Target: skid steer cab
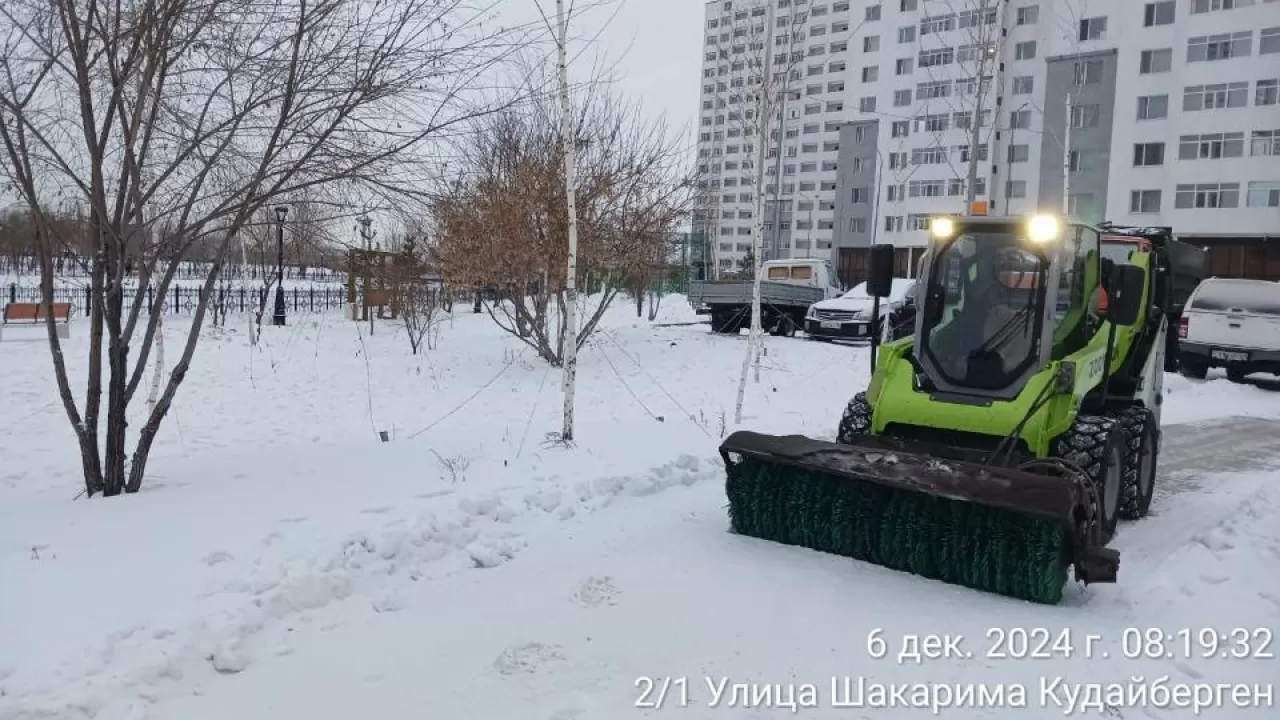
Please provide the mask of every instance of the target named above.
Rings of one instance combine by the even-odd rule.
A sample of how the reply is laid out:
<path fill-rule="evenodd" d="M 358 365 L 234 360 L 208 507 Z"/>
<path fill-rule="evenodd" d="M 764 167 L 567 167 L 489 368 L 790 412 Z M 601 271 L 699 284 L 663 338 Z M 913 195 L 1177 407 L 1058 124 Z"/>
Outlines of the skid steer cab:
<path fill-rule="evenodd" d="M 1069 570 L 1084 584 L 1116 582 L 1120 556 L 1107 547 L 1121 517 L 1135 519 L 1146 515 L 1154 489 L 1169 301 L 1168 256 L 1159 242 L 1150 242 L 1121 265 L 1102 257 L 1099 228 L 1050 214 L 1027 217 L 947 216 L 931 220 L 929 244 L 921 264 L 915 333 L 876 348 L 870 383 L 845 407 L 834 442 L 740 431 L 724 440 L 731 523 L 736 532 L 846 555 L 949 582 L 1039 602 L 1058 602 Z M 892 246 L 875 246 L 866 283 L 872 291 L 892 286 Z"/>

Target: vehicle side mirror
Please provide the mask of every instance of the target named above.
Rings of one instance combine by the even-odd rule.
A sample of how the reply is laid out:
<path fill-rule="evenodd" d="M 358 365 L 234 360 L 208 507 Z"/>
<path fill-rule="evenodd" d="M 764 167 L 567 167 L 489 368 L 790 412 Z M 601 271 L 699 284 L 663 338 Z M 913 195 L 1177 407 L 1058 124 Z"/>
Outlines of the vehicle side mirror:
<path fill-rule="evenodd" d="M 1146 272 L 1140 267 L 1133 265 L 1116 265 L 1111 277 L 1107 315 L 1109 321 L 1118 326 L 1131 326 L 1137 322 L 1141 313 L 1146 282 Z"/>
<path fill-rule="evenodd" d="M 891 295 L 893 279 L 895 247 L 891 244 L 876 244 L 871 247 L 869 253 L 867 286 L 866 291 L 869 296 L 883 298 Z"/>

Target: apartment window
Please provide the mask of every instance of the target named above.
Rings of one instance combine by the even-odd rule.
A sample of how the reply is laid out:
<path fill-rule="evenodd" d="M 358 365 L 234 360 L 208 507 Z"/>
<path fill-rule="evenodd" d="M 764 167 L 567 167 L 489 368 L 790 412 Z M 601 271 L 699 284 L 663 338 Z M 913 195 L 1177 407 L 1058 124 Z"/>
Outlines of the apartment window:
<path fill-rule="evenodd" d="M 1107 26 L 1107 17 L 1095 17 L 1093 18 L 1084 18 L 1079 22 L 1078 35 L 1078 41 L 1090 41 L 1104 39 Z"/>
<path fill-rule="evenodd" d="M 898 40 L 899 44 L 903 44 L 914 43 L 916 36 L 916 27 L 913 25 L 899 28 L 898 33 Z"/>
<path fill-rule="evenodd" d="M 1240 183 L 1207 183 L 1205 184 L 1180 184 L 1176 186 L 1175 203 L 1175 209 L 1224 209 L 1235 208 L 1239 207 Z"/>
<path fill-rule="evenodd" d="M 1243 156 L 1244 144 L 1244 135 L 1241 131 L 1234 133 L 1217 133 L 1197 135 L 1188 135 L 1179 137 L 1179 160 L 1219 159 L 1224 158 L 1238 158 Z"/>
<path fill-rule="evenodd" d="M 1015 44 L 1015 60 L 1027 60 L 1036 58 L 1036 41 L 1026 41 Z"/>
<path fill-rule="evenodd" d="M 875 113 L 878 99 L 874 96 L 869 96 L 867 97 L 862 97 L 859 102 L 859 108 L 861 113 Z"/>
<path fill-rule="evenodd" d="M 850 200 L 854 204 L 864 204 L 868 203 L 869 189 L 865 187 L 851 188 Z M 826 210 L 831 208 L 822 207 L 821 209 Z"/>
<path fill-rule="evenodd" d="M 907 75 L 912 73 L 914 64 L 913 58 L 904 58 L 902 59 L 898 59 L 895 64 L 895 75 L 900 76 Z"/>
<path fill-rule="evenodd" d="M 1142 213 L 1160 213 L 1162 190 L 1133 190 L 1130 195 L 1130 212 L 1135 214 Z"/>
<path fill-rule="evenodd" d="M 1144 74 L 1165 73 L 1170 72 L 1172 61 L 1172 48 L 1162 48 L 1164 49 L 1145 50 L 1140 53 L 1140 73 Z"/>
<path fill-rule="evenodd" d="M 930 148 L 918 149 L 911 151 L 911 165 L 942 165 L 947 163 L 947 152 L 945 148 L 939 147 L 932 147 Z"/>
<path fill-rule="evenodd" d="M 868 66 L 861 69 L 861 81 L 864 83 L 872 83 L 878 81 L 878 74 L 879 66 Z"/>
<path fill-rule="evenodd" d="M 910 121 L 904 120 L 900 121 L 894 121 L 891 125 L 891 138 L 904 138 L 909 136 Z"/>
<path fill-rule="evenodd" d="M 1074 78 L 1074 83 L 1078 86 L 1097 84 L 1102 81 L 1103 73 L 1103 61 L 1099 60 L 1092 60 L 1088 61 L 1078 61 L 1073 64 Z"/>
<path fill-rule="evenodd" d="M 1032 25 L 1038 23 L 1038 4 L 1018 8 L 1016 12 L 1016 25 Z"/>
<path fill-rule="evenodd" d="M 1092 193 L 1073 193 L 1068 196 L 1068 214 L 1079 217 L 1088 218 L 1094 217 L 1096 213 L 1096 196 Z"/>
<path fill-rule="evenodd" d="M 1248 183 L 1246 206 L 1251 207 L 1264 207 L 1275 208 L 1280 207 L 1280 181 L 1255 181 Z"/>
<path fill-rule="evenodd" d="M 1022 198 L 1026 197 L 1026 181 L 1018 180 L 1013 181 L 1007 181 L 1005 184 L 1005 194 L 1007 198 Z"/>
<path fill-rule="evenodd" d="M 1191 86 L 1184 89 L 1183 111 L 1191 111 L 1245 107 L 1248 103 L 1249 82 L 1237 82 L 1233 83 L 1198 86 Z"/>
<path fill-rule="evenodd" d="M 944 98 L 951 95 L 951 80 L 917 84 L 916 95 L 917 100 Z"/>
<path fill-rule="evenodd" d="M 1095 104 L 1082 104 L 1071 107 L 1071 127 L 1076 128 L 1089 128 L 1098 127 L 1100 111 L 1099 105 Z"/>
<path fill-rule="evenodd" d="M 843 61 L 834 61 L 828 64 L 828 72 L 834 73 L 839 72 L 843 72 L 846 67 L 846 63 Z"/>
<path fill-rule="evenodd" d="M 1251 6 L 1255 5 L 1255 0 L 1192 0 L 1191 5 L 1191 14 L 1199 14 L 1234 9 Z"/>
<path fill-rule="evenodd" d="M 919 33 L 921 36 L 931 34 L 935 34 L 956 29 L 956 16 L 952 14 L 933 17 L 928 17 L 921 21 L 919 25 Z"/>
<path fill-rule="evenodd" d="M 868 53 L 878 51 L 880 46 L 879 40 L 879 36 L 869 36 L 864 38 L 863 45 L 863 52 Z"/>
<path fill-rule="evenodd" d="M 1258 80 L 1256 86 L 1254 104 L 1260 106 L 1276 105 L 1280 103 L 1280 79 Z"/>
<path fill-rule="evenodd" d="M 960 29 L 965 29 L 994 24 L 998 18 L 998 9 L 994 7 L 989 7 L 985 8 L 968 10 L 959 13 L 958 17 Z"/>
<path fill-rule="evenodd" d="M 1162 2 L 1147 3 L 1144 8 L 1144 26 L 1148 27 L 1174 24 L 1176 13 L 1176 0 L 1166 0 Z"/>
<path fill-rule="evenodd" d="M 907 12 L 916 11 L 918 8 L 918 0 L 900 0 L 900 12 Z"/>
<path fill-rule="evenodd" d="M 1027 162 L 1029 158 L 1029 146 L 1025 144 L 1015 144 L 1008 147 L 1008 161 L 1010 164 Z"/>
<path fill-rule="evenodd" d="M 831 81 L 833 82 L 828 82 L 826 88 L 827 92 L 843 92 L 844 88 L 844 83 L 837 81 Z"/>
<path fill-rule="evenodd" d="M 912 102 L 912 90 L 899 90 L 894 92 L 894 99 L 893 101 L 894 107 L 902 107 L 909 106 Z"/>
<path fill-rule="evenodd" d="M 1134 145 L 1133 160 L 1134 167 L 1150 167 L 1164 165 L 1164 158 L 1165 144 L 1162 142 L 1153 142 L 1151 143 L 1139 143 Z"/>
<path fill-rule="evenodd" d="M 865 21 L 879 21 L 881 18 L 882 5 L 878 4 L 866 6 L 865 13 Z"/>
<path fill-rule="evenodd" d="M 1012 84 L 1012 94 L 1017 95 L 1032 93 L 1034 88 L 1034 76 L 1014 76 Z"/>
<path fill-rule="evenodd" d="M 1193 37 L 1188 40 L 1186 62 L 1197 62 L 1216 61 L 1251 55 L 1252 31 L 1244 31 L 1235 33 Z"/>
<path fill-rule="evenodd" d="M 1256 131 L 1252 132 L 1250 154 L 1253 156 L 1280 156 L 1280 129 L 1275 130 L 1263 131 Z"/>
<path fill-rule="evenodd" d="M 843 2 L 837 2 L 833 4 L 832 9 L 832 13 L 839 13 L 848 12 L 850 8 L 850 4 L 847 0 Z M 814 9 L 816 12 L 817 8 Z"/>
<path fill-rule="evenodd" d="M 1140 96 L 1137 101 L 1137 120 L 1147 120 L 1162 119 L 1168 116 L 1168 95 L 1154 95 L 1152 96 Z"/>
<path fill-rule="evenodd" d="M 955 52 L 954 48 L 948 47 L 919 52 L 918 65 L 921 68 L 925 68 L 949 65 L 954 62 Z"/>
<path fill-rule="evenodd" d="M 1259 34 L 1259 55 L 1280 53 L 1280 27 L 1263 28 Z"/>
<path fill-rule="evenodd" d="M 903 228 L 903 220 L 902 216 L 887 216 L 885 219 L 884 230 L 887 232 L 901 232 Z"/>
<path fill-rule="evenodd" d="M 941 180 L 913 180 L 908 183 L 908 197 L 943 197 L 945 194 L 945 181 Z"/>
<path fill-rule="evenodd" d="M 1010 117 L 1010 127 L 1013 129 L 1025 129 L 1030 127 L 1031 123 L 1031 112 L 1028 108 L 1011 112 Z"/>
<path fill-rule="evenodd" d="M 906 152 L 889 153 L 889 165 L 890 169 L 902 169 L 908 166 L 908 156 Z"/>

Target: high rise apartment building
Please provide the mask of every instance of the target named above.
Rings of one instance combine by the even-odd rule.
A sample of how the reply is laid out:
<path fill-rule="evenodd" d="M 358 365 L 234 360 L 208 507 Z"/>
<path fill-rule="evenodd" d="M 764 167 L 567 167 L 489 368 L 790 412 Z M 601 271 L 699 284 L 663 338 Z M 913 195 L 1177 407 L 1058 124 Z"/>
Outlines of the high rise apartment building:
<path fill-rule="evenodd" d="M 731 270 L 746 254 L 759 230 L 766 257 L 829 256 L 847 283 L 861 276 L 867 246 L 876 241 L 896 244 L 904 272 L 925 243 L 929 215 L 964 211 L 971 200 L 986 202 L 989 214 L 1065 211 L 1084 220 L 1173 226 L 1179 234 L 1212 248 L 1216 274 L 1256 275 L 1270 263 L 1280 277 L 1280 0 L 1183 0 L 1096 2 L 1073 0 L 714 0 L 706 5 L 698 158 L 701 197 L 697 221 L 708 234 L 720 270 Z M 752 109 L 769 112 L 762 184 L 756 185 L 756 144 L 765 129 L 751 119 Z M 765 192 L 763 224 L 754 216 L 756 186 Z M 752 100 L 752 86 L 770 92 L 768 106 Z"/>

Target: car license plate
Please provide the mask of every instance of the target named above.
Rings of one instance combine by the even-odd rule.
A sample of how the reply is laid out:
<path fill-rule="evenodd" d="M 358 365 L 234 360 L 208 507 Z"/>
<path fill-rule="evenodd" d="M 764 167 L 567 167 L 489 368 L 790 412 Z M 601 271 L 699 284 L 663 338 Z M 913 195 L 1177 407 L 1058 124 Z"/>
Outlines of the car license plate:
<path fill-rule="evenodd" d="M 819 326 L 824 329 L 839 329 L 841 326 L 841 322 L 837 321 L 822 321 Z"/>
<path fill-rule="evenodd" d="M 1245 362 L 1249 360 L 1249 354 L 1246 352 L 1239 352 L 1216 350 L 1212 350 L 1210 356 L 1214 359 L 1231 362 Z"/>

